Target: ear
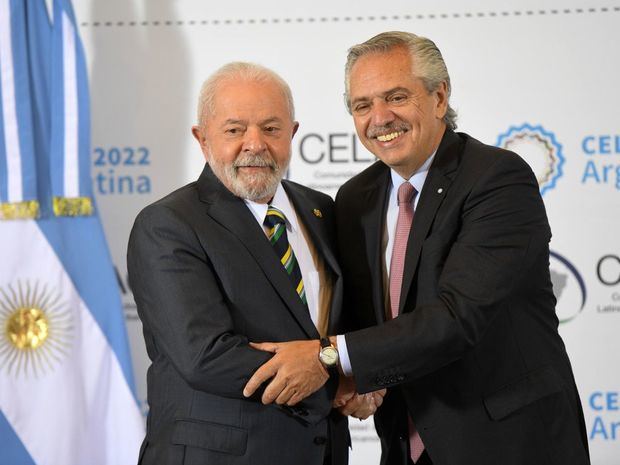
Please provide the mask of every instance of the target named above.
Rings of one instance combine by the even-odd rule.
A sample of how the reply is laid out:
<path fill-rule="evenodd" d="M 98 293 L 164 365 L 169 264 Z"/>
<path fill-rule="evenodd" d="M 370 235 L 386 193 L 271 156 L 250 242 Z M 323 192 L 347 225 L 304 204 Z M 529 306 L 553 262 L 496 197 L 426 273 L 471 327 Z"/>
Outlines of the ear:
<path fill-rule="evenodd" d="M 299 128 L 299 122 L 295 121 L 294 122 L 292 133 L 292 138 L 295 135 Z"/>
<path fill-rule="evenodd" d="M 447 82 L 443 81 L 434 92 L 436 99 L 435 116 L 439 119 L 443 119 L 447 111 L 448 103 Z"/>
<path fill-rule="evenodd" d="M 197 125 L 192 126 L 191 130 L 193 137 L 197 140 L 199 144 L 204 157 L 207 162 L 209 161 L 209 153 L 207 141 L 204 132 L 205 134 L 204 128 Z"/>

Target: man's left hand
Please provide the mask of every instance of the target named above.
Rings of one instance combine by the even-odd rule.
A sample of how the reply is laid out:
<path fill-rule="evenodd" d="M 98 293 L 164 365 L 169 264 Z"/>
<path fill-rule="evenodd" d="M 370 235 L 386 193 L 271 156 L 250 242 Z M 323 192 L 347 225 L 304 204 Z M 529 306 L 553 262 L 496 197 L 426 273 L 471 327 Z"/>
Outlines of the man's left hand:
<path fill-rule="evenodd" d="M 280 405 L 285 404 L 289 406 L 293 406 L 315 392 L 323 386 L 329 378 L 327 371 L 320 362 L 318 356 L 320 349 L 320 344 L 318 340 L 298 341 L 276 343 L 249 343 L 253 348 L 276 354 L 270 360 L 257 369 L 245 386 L 243 393 L 245 397 L 250 397 L 267 380 L 271 380 L 264 392 L 262 398 L 263 405 L 275 402 Z"/>

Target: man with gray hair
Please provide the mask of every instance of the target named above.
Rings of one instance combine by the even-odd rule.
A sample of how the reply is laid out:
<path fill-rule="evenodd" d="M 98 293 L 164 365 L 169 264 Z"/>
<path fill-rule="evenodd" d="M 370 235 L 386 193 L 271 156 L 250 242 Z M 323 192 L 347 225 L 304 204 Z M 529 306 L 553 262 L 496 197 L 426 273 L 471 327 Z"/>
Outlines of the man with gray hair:
<path fill-rule="evenodd" d="M 207 162 L 199 179 L 149 206 L 138 215 L 131 234 L 128 251 L 129 278 L 143 326 L 147 350 L 152 363 L 147 374 L 149 411 L 146 434 L 138 463 L 146 465 L 271 465 L 275 464 L 346 465 L 348 457 L 349 436 L 346 417 L 331 409 L 339 375 L 326 368 L 313 353 L 311 362 L 324 385 L 302 401 L 294 394 L 276 399 L 275 405 L 263 405 L 258 398 L 245 398 L 241 390 L 254 371 L 271 358 L 271 354 L 251 348 L 250 341 L 312 339 L 318 345 L 320 336 L 338 332 L 341 313 L 342 280 L 334 249 L 335 237 L 333 201 L 325 195 L 284 179 L 291 156 L 291 142 L 297 128 L 290 88 L 277 74 L 260 66 L 247 63 L 231 63 L 216 71 L 201 88 L 197 125 L 191 128 Z M 353 409 L 361 416 L 369 416 L 375 404 L 365 405 L 360 395 Z M 295 366 L 289 375 L 298 375 Z"/>
<path fill-rule="evenodd" d="M 380 160 L 342 186 L 336 198 L 337 236 L 345 285 L 344 312 L 359 329 L 330 339 L 340 355 L 340 368 L 360 393 L 388 387 L 386 399 L 374 418 L 382 446 L 382 465 L 491 465 L 585 465 L 589 463 L 587 436 L 582 410 L 569 359 L 560 337 L 549 271 L 550 229 L 536 179 L 528 165 L 515 153 L 485 145 L 466 134 L 454 132 L 456 115 L 449 104 L 451 85 L 446 66 L 437 47 L 431 40 L 404 32 L 386 32 L 350 49 L 346 66 L 346 101 L 361 142 Z M 306 341 L 261 345 L 277 354 L 249 380 L 244 393 L 250 395 L 258 385 L 273 377 L 262 396 L 269 403 L 281 390 L 279 357 L 304 359 L 304 353 L 317 350 Z"/>

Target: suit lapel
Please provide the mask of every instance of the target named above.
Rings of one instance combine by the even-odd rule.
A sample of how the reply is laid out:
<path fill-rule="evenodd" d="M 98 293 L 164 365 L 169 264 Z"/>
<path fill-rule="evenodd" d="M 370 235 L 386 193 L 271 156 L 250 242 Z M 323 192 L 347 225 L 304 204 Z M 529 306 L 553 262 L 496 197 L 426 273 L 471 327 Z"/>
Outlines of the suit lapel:
<path fill-rule="evenodd" d="M 207 213 L 210 217 L 229 231 L 239 240 L 253 257 L 275 290 L 280 296 L 299 324 L 310 338 L 318 338 L 318 333 L 310 317 L 309 313 L 291 284 L 290 279 L 276 255 L 263 230 L 243 201 L 228 191 L 215 176 L 207 164 L 198 182 L 198 186 L 201 200 L 209 205 Z"/>
<path fill-rule="evenodd" d="M 414 215 L 413 224 L 409 235 L 406 253 L 401 296 L 399 308 L 399 314 L 402 313 L 412 282 L 417 267 L 422 246 L 441 203 L 446 196 L 453 179 L 453 174 L 458 165 L 461 140 L 452 130 L 446 129 L 427 177 Z"/>
<path fill-rule="evenodd" d="M 372 284 L 373 305 L 377 322 L 380 323 L 385 321 L 385 304 L 384 285 L 382 249 L 382 242 L 386 211 L 387 194 L 390 183 L 390 169 L 384 164 L 384 169 L 377 178 L 376 183 L 372 184 L 363 194 L 361 201 L 365 207 L 360 221 L 365 235 L 366 254 L 368 258 Z"/>
<path fill-rule="evenodd" d="M 321 254 L 326 265 L 332 270 L 334 279 L 333 284 L 332 300 L 330 305 L 329 320 L 329 328 L 334 328 L 336 322 L 340 320 L 342 304 L 342 289 L 341 270 L 332 247 L 334 238 L 330 239 L 326 224 L 326 220 L 314 213 L 318 206 L 300 189 L 293 183 L 283 180 L 283 187 L 295 209 L 296 214 L 303 223 L 309 234 L 317 252 Z"/>
<path fill-rule="evenodd" d="M 325 221 L 314 213 L 318 206 L 311 201 L 301 190 L 292 183 L 285 180 L 282 182 L 285 191 L 294 207 L 297 214 L 307 228 L 310 234 L 312 239 L 329 266 L 339 277 L 341 273 L 339 265 L 332 247 L 331 241 L 328 237 L 328 231 L 326 230 Z"/>

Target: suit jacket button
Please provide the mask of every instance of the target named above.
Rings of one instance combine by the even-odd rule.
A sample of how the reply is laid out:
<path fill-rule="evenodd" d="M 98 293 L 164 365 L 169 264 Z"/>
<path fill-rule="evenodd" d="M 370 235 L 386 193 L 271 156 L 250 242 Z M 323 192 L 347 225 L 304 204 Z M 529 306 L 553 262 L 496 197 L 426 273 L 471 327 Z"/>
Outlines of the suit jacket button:
<path fill-rule="evenodd" d="M 327 442 L 327 438 L 322 436 L 316 436 L 313 441 L 315 445 L 323 445 Z"/>

